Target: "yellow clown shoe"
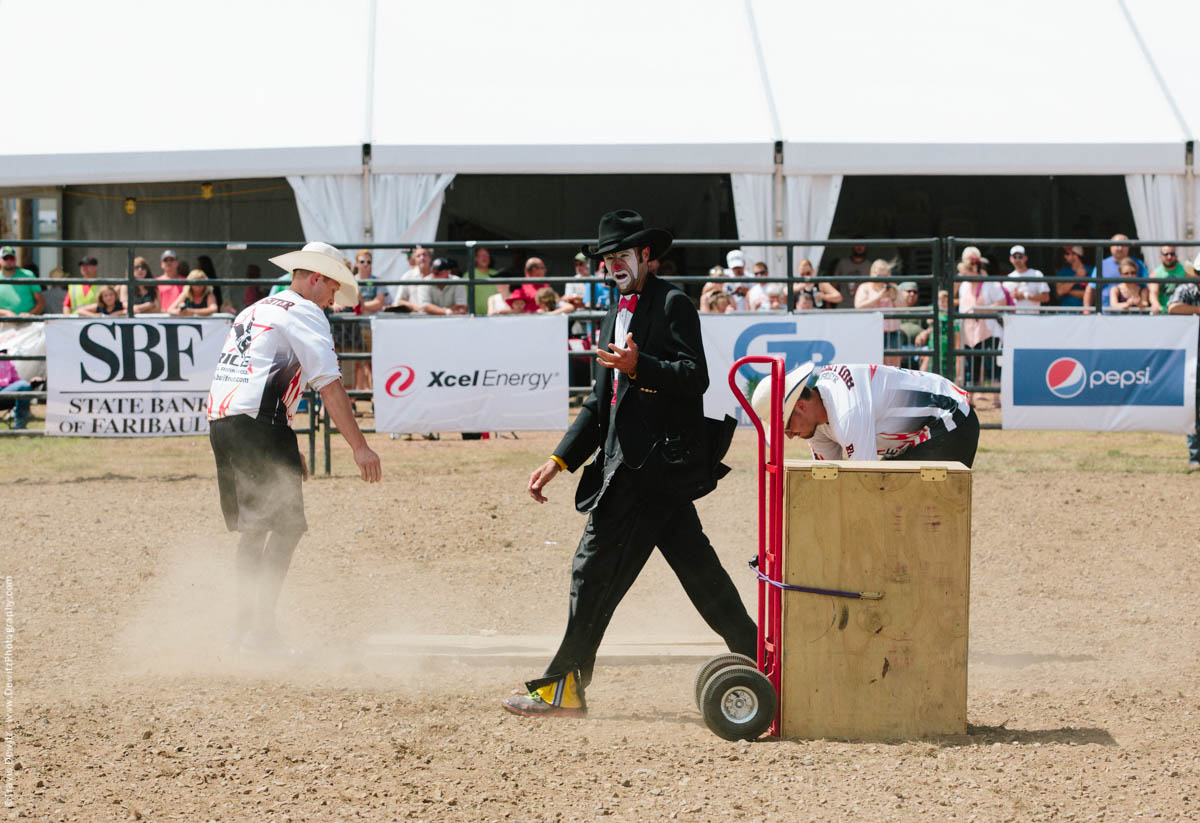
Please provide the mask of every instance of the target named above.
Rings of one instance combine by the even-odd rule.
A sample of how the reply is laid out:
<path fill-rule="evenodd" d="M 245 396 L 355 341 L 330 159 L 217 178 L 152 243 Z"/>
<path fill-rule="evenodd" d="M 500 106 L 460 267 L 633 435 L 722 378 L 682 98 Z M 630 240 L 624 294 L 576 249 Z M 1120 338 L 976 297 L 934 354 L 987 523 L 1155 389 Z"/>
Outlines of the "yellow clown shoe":
<path fill-rule="evenodd" d="M 530 690 L 527 695 L 505 698 L 502 702 L 502 708 L 517 715 L 533 717 L 582 717 L 586 715 L 586 703 L 578 672 L 572 671 L 564 675 L 547 677 L 527 682 L 526 687 Z"/>

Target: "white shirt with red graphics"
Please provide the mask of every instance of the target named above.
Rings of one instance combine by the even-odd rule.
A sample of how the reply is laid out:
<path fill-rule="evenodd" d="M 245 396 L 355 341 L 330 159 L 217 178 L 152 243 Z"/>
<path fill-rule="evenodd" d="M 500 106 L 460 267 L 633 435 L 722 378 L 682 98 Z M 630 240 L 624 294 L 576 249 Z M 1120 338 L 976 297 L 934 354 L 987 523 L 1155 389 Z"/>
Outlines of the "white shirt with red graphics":
<path fill-rule="evenodd" d="M 276 426 L 289 426 L 306 383 L 317 391 L 340 377 L 340 368 L 334 348 L 328 319 L 317 305 L 289 288 L 246 307 L 237 316 L 223 346 L 209 393 L 207 416 L 209 421 L 242 414 Z"/>
<path fill-rule="evenodd" d="M 956 428 L 954 413 L 969 414 L 968 393 L 938 374 L 886 366 L 831 364 L 820 368 L 815 386 L 824 404 L 829 422 L 817 426 L 809 444 L 816 459 L 878 460 L 897 457 L 912 447 Z"/>

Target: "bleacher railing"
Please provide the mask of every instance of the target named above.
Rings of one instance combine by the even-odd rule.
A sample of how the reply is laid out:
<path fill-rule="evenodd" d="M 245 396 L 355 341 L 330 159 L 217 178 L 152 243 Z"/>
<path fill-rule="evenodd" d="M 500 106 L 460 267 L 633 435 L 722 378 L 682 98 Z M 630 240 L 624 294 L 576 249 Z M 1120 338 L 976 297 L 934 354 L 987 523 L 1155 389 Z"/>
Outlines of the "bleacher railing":
<path fill-rule="evenodd" d="M 990 348 L 962 348 L 950 331 L 963 319 L 1002 319 L 1012 308 L 996 306 L 994 311 L 960 313 L 955 302 L 962 283 L 997 281 L 1006 284 L 1035 280 L 1051 285 L 1076 279 L 1071 277 L 1019 278 L 997 273 L 1001 266 L 993 264 L 989 276 L 962 276 L 957 271 L 959 256 L 964 247 L 1001 248 L 1019 244 L 1030 248 L 1080 246 L 1094 254 L 1096 274 L 1112 240 L 1059 238 L 1055 239 L 932 237 L 922 238 L 877 238 L 798 240 L 679 239 L 672 244 L 676 248 L 713 249 L 712 263 L 724 260 L 724 250 L 752 246 L 784 249 L 785 272 L 755 278 L 748 269 L 745 278 L 681 275 L 664 278 L 687 289 L 710 282 L 731 283 L 749 280 L 756 284 L 785 283 L 787 314 L 805 314 L 795 308 L 795 285 L 804 279 L 796 276 L 796 247 L 822 247 L 826 253 L 858 246 L 895 249 L 897 254 L 917 252 L 928 262 L 927 270 L 894 272 L 887 282 L 914 281 L 926 296 L 916 307 L 886 309 L 884 319 L 915 319 L 932 329 L 928 345 L 884 348 L 885 357 L 900 357 L 908 365 L 927 359 L 929 369 L 960 380 L 970 377 L 962 387 L 973 393 L 998 393 L 1002 337 Z M 0 245 L 86 250 L 125 249 L 128 263 L 125 277 L 84 277 L 40 278 L 37 284 L 47 288 L 77 284 L 125 286 L 130 295 L 138 285 L 163 285 L 157 278 L 141 279 L 133 276 L 133 263 L 139 249 L 168 247 L 193 252 L 208 250 L 291 250 L 297 242 L 125 241 L 0 240 Z M 441 241 L 428 245 L 441 256 L 463 253 L 469 258 L 480 245 L 495 252 L 536 249 L 540 253 L 561 249 L 576 250 L 592 239 L 553 240 Z M 315 466 L 316 434 L 323 434 L 326 474 L 331 470 L 331 436 L 337 432 L 325 410 L 318 411 L 319 395 L 306 391 L 307 424 L 295 430 L 308 438 L 310 465 Z M 478 278 L 470 264 L 461 277 L 468 293 L 467 310 L 473 314 L 477 287 L 524 284 L 528 279 L 522 276 Z M 230 277 L 208 279 L 205 284 L 219 287 L 276 286 L 275 278 Z M 360 249 L 412 251 L 414 244 L 346 243 L 337 246 L 348 251 Z M 591 336 L 604 312 L 586 308 L 571 314 L 572 323 L 583 322 Z M 333 325 L 368 323 L 373 315 L 338 313 L 329 316 Z M 573 275 L 539 276 L 536 281 L 552 285 L 558 290 L 581 279 Z M 1155 248 L 1164 245 L 1186 247 L 1195 241 L 1132 241 L 1130 246 Z M 63 315 L 46 314 L 37 316 L 0 317 L 0 323 L 29 323 Z M 817 276 L 813 280 L 835 284 L 863 282 L 862 276 Z M 5 393 L 5 399 L 46 399 L 44 390 Z M 413 283 L 396 278 L 371 280 L 374 286 L 396 287 Z M 371 352 L 338 352 L 345 361 L 370 360 Z M 952 296 L 946 313 L 938 312 L 938 291 L 944 289 Z M 1124 279 L 1096 277 L 1088 282 L 1097 286 L 1097 302 L 1104 285 Z M 0 360 L 44 360 L 45 356 L 16 356 L 0 352 Z M 0 436 L 42 434 L 40 430 L 0 430 Z M 371 398 L 372 391 L 349 389 L 351 398 Z M 571 395 L 587 394 L 590 385 L 571 385 Z M 589 358 L 595 355 L 590 351 L 570 351 L 569 358 Z M 127 317 L 136 317 L 133 303 L 123 307 Z M 1172 278 L 1149 278 L 1155 282 L 1181 283 Z M 182 276 L 172 284 L 187 285 Z M 1056 306 L 1040 311 L 1064 311 Z M 852 308 L 838 309 L 843 312 L 860 311 Z M 1099 306 L 1083 311 L 1100 312 Z M 983 365 L 970 369 L 972 361 Z"/>
<path fill-rule="evenodd" d="M 1113 245 L 1156 250 L 1165 246 L 1195 250 L 1197 240 L 1129 240 L 1118 243 L 1111 239 L 1048 238 L 1036 239 L 949 236 L 944 241 L 945 258 L 941 265 L 952 296 L 948 320 L 953 330 L 963 319 L 996 320 L 1003 324 L 1004 318 L 1012 313 L 1032 311 L 1039 314 L 1063 314 L 1084 315 L 1153 313 L 1153 306 L 1142 309 L 1114 309 L 1102 303 L 1105 286 L 1134 280 L 1144 286 L 1154 283 L 1169 285 L 1200 281 L 1195 274 L 1184 278 L 1153 276 L 1158 264 L 1152 260 L 1141 257 L 1149 276 L 1135 278 L 1102 276 L 1102 264 Z M 1083 267 L 1091 271 L 1092 276 L 1084 279 L 1093 289 L 1093 305 L 1073 306 L 1042 306 L 1035 310 L 1011 305 L 992 307 L 983 311 L 960 312 L 957 297 L 963 284 L 997 282 L 1006 285 L 1034 282 L 1047 284 L 1053 293 L 1057 284 L 1078 282 L 1078 276 L 1057 276 L 1060 265 L 1056 264 L 1055 274 L 1044 272 L 1042 276 L 1023 276 L 998 273 L 1000 268 L 1010 269 L 1007 258 L 1003 262 L 991 260 L 988 275 L 961 275 L 958 270 L 962 251 L 968 247 L 1006 251 L 1017 245 L 1032 249 L 1052 248 L 1057 250 L 1059 259 L 1064 248 L 1079 246 L 1084 250 Z M 945 361 L 955 363 L 955 371 L 942 373 L 973 394 L 1000 395 L 1000 363 L 1004 354 L 1003 333 L 971 348 L 954 345 Z M 1182 266 L 1192 257 L 1181 253 L 1177 259 Z M 984 423 L 982 428 L 1000 428 L 998 423 Z"/>

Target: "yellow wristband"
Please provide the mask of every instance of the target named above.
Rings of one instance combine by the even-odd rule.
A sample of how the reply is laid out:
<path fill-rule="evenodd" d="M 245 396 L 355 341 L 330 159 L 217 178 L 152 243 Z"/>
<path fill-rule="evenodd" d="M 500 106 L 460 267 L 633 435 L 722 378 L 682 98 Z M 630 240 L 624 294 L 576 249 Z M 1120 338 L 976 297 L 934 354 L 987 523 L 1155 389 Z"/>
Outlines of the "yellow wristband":
<path fill-rule="evenodd" d="M 560 470 L 567 470 L 567 465 L 564 460 L 557 456 L 558 455 L 550 454 L 550 459 L 554 461 L 558 466 Z"/>
<path fill-rule="evenodd" d="M 634 371 L 628 375 L 629 379 L 632 380 L 636 380 L 637 378 L 637 371 L 635 368 Z"/>

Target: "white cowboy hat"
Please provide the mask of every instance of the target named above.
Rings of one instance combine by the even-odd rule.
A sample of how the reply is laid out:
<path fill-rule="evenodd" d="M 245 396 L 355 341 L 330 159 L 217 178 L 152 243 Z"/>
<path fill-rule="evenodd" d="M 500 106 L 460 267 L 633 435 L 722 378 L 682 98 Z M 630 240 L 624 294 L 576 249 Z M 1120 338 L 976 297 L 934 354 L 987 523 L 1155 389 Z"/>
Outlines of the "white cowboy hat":
<path fill-rule="evenodd" d="M 270 262 L 291 273 L 298 269 L 313 271 L 335 280 L 339 283 L 340 287 L 335 296 L 335 300 L 339 305 L 349 307 L 357 306 L 359 299 L 358 285 L 339 250 L 329 244 L 317 241 L 308 243 L 299 251 L 294 251 L 270 258 Z"/>
<path fill-rule="evenodd" d="M 803 388 L 808 385 L 815 369 L 815 363 L 810 361 L 798 367 L 785 375 L 784 392 L 782 403 L 782 425 L 786 427 Z M 757 384 L 752 396 L 751 405 L 755 412 L 764 423 L 768 437 L 770 422 L 769 418 L 772 389 L 772 378 L 770 373 Z"/>

